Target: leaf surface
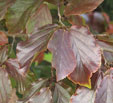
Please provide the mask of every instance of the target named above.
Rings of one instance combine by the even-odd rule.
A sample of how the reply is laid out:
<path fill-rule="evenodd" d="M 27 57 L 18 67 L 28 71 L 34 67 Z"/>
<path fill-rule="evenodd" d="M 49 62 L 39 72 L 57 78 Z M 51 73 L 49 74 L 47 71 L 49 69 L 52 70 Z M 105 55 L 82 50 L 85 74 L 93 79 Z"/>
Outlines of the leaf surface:
<path fill-rule="evenodd" d="M 31 33 L 34 29 L 39 28 L 48 24 L 52 24 L 52 17 L 49 9 L 47 5 L 46 4 L 42 4 L 40 7 L 39 9 L 38 7 L 38 9 L 29 19 L 26 26 L 27 32 L 27 33 Z"/>
<path fill-rule="evenodd" d="M 6 34 L 0 31 L 0 45 L 4 45 L 4 44 L 8 43 L 8 39 L 6 35 L 4 35 Z"/>
<path fill-rule="evenodd" d="M 113 68 L 111 68 L 110 73 L 109 75 L 106 75 L 100 85 L 100 86 L 97 91 L 96 96 L 95 103 L 113 103 Z"/>
<path fill-rule="evenodd" d="M 8 103 L 9 100 L 12 92 L 12 89 L 10 80 L 8 76 L 8 74 L 5 69 L 4 69 L 0 67 L 0 103 Z"/>
<path fill-rule="evenodd" d="M 91 90 L 87 88 L 83 87 L 77 89 L 75 94 L 71 97 L 71 99 L 70 103 L 94 103 L 95 95 L 95 94 L 94 90 Z"/>
<path fill-rule="evenodd" d="M 54 93 L 53 98 L 54 103 L 69 103 L 70 98 L 70 94 L 62 87 L 58 84 L 56 84 Z"/>
<path fill-rule="evenodd" d="M 49 41 L 48 48 L 53 54 L 52 66 L 55 68 L 56 68 L 57 80 L 58 81 L 65 78 L 67 76 L 75 69 L 76 65 L 76 60 L 74 56 L 74 54 L 71 49 L 70 41 L 69 37 L 70 39 L 70 36 L 68 32 L 69 31 L 66 31 L 62 29 L 58 30 L 54 33 L 54 34 L 53 38 Z"/>
<path fill-rule="evenodd" d="M 37 0 L 39 1 L 35 0 L 16 0 L 16 2 L 9 8 L 7 13 L 5 17 L 6 21 L 7 29 L 8 27 L 8 32 L 11 34 L 19 33 L 23 33 L 27 22 L 29 18 L 35 10 L 39 7 L 43 0 Z"/>
<path fill-rule="evenodd" d="M 98 7 L 103 1 L 104 0 L 83 0 L 85 1 L 81 0 L 67 0 L 68 2 L 67 7 L 66 5 L 65 12 L 64 11 L 65 15 L 69 16 L 70 15 L 77 15 L 92 11 Z"/>
<path fill-rule="evenodd" d="M 49 41 L 48 48 L 52 53 L 53 55 L 52 67 L 56 68 L 57 79 L 58 81 L 65 78 L 67 76 L 75 83 L 77 83 L 81 85 L 83 85 L 90 88 L 91 85 L 90 80 L 92 73 L 95 73 L 98 69 L 100 67 L 101 59 L 100 49 L 98 45 L 97 45 L 95 40 L 93 36 L 86 27 L 84 27 L 72 26 L 68 32 L 68 30 L 60 29 L 55 32 L 53 38 Z"/>
<path fill-rule="evenodd" d="M 30 36 L 28 40 L 21 42 L 17 45 L 17 49 L 18 53 L 17 54 L 17 58 L 20 64 L 21 68 L 25 68 L 25 66 L 29 65 L 31 60 L 32 60 L 33 56 L 37 53 L 39 53 L 47 49 L 46 48 L 46 47 L 49 40 L 52 34 L 51 34 L 54 30 L 56 26 L 57 25 L 48 25 L 46 26 L 45 26 L 37 30 L 32 34 Z"/>
<path fill-rule="evenodd" d="M 8 8 L 16 1 L 14 0 L 0 0 L 0 20 L 4 18 L 5 14 L 6 13 Z"/>

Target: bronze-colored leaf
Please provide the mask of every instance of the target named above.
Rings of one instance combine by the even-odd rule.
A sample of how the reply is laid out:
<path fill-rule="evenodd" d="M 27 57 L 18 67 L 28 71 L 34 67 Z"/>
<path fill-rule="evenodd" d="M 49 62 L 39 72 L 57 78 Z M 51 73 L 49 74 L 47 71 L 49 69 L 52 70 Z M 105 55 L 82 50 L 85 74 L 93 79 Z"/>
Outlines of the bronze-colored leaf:
<path fill-rule="evenodd" d="M 39 53 L 45 50 L 46 50 L 47 47 L 46 47 L 49 40 L 51 36 L 53 31 L 54 31 L 54 28 L 58 25 L 47 25 L 37 30 L 32 34 L 30 36 L 28 39 L 28 40 L 21 42 L 17 45 L 17 49 L 18 53 L 17 54 L 17 58 L 20 64 L 21 68 L 22 68 L 28 69 L 28 65 L 29 65 L 33 57 L 36 53 Z M 24 70 L 25 72 L 28 70 Z M 26 67 L 27 65 L 27 68 Z"/>
<path fill-rule="evenodd" d="M 52 103 L 52 94 L 49 88 L 42 88 L 39 93 L 37 93 L 27 102 L 30 103 Z"/>
<path fill-rule="evenodd" d="M 49 9 L 47 5 L 46 4 L 42 4 L 40 7 L 39 9 L 38 7 L 38 9 L 30 18 L 27 23 L 26 27 L 27 33 L 30 33 L 35 29 L 39 28 L 48 24 L 52 24 L 52 17 Z"/>
<path fill-rule="evenodd" d="M 39 1 L 35 0 L 16 0 L 16 2 L 9 8 L 7 13 L 5 17 L 6 21 L 6 26 L 7 24 L 8 31 L 10 34 L 23 33 L 25 29 L 26 24 L 29 18 L 32 14 L 40 5 L 41 3 L 42 5 L 43 0 L 37 0 Z"/>
<path fill-rule="evenodd" d="M 77 26 L 72 26 L 70 33 L 71 33 L 71 44 L 74 54 L 76 57 L 77 66 L 76 67 L 74 71 L 69 76 L 69 77 L 72 81 L 81 85 L 83 85 L 90 88 L 91 84 L 90 86 L 90 79 L 92 75 L 92 73 L 95 73 L 99 68 L 101 64 L 101 54 L 99 46 L 97 45 L 96 41 L 93 36 L 86 27 L 82 27 L 78 28 Z"/>
<path fill-rule="evenodd" d="M 17 86 L 18 93 L 19 92 L 23 94 L 25 90 L 27 85 L 28 85 L 28 81 L 26 79 L 25 75 L 22 73 L 24 72 L 23 69 L 21 69 L 19 64 L 17 60 L 18 59 L 9 59 L 5 62 L 6 68 L 6 69 L 9 75 L 16 80 Z"/>
<path fill-rule="evenodd" d="M 69 95 L 68 91 L 66 91 L 63 87 L 58 84 L 56 84 L 54 93 L 53 98 L 53 102 L 56 103 L 69 103 L 70 97 L 70 93 Z"/>
<path fill-rule="evenodd" d="M 8 43 L 8 39 L 4 32 L 1 32 L 0 30 L 0 45 L 4 45 L 4 44 Z"/>
<path fill-rule="evenodd" d="M 77 83 L 81 85 L 83 85 L 90 88 L 91 85 L 90 80 L 92 73 L 95 73 L 98 69 L 100 67 L 101 61 L 101 55 L 99 46 L 97 45 L 95 40 L 93 36 L 86 27 L 84 27 L 72 26 L 68 32 L 68 30 L 60 29 L 55 32 L 53 38 L 49 41 L 48 48 L 53 54 L 53 59 L 52 66 L 56 69 L 57 79 L 58 81 L 65 78 L 67 75 L 71 81 L 72 80 L 75 83 Z"/>
<path fill-rule="evenodd" d="M 113 103 L 113 69 L 112 67 L 110 72 L 112 72 L 108 75 L 106 75 L 100 85 L 100 86 L 97 91 L 96 96 L 95 103 Z"/>
<path fill-rule="evenodd" d="M 52 66 L 55 68 L 56 68 L 57 81 L 58 81 L 65 78 L 67 76 L 75 69 L 76 65 L 76 57 L 75 59 L 74 54 L 72 50 L 71 51 L 70 38 L 69 32 L 62 29 L 59 30 L 57 30 L 54 34 L 53 38 L 49 41 L 48 48 L 53 54 Z"/>
<path fill-rule="evenodd" d="M 6 13 L 8 8 L 16 1 L 14 0 L 0 0 L 0 20 L 4 18 L 5 13 Z"/>
<path fill-rule="evenodd" d="M 8 51 L 7 46 L 3 46 L 5 47 L 0 48 L 0 65 L 1 65 L 6 61 L 8 57 L 7 52 Z"/>
<path fill-rule="evenodd" d="M 66 16 L 73 15 L 77 15 L 92 11 L 98 7 L 103 1 L 104 0 L 83 0 L 85 1 L 81 0 L 67 0 L 68 2 L 68 3 L 65 9 L 65 14 Z"/>
<path fill-rule="evenodd" d="M 95 94 L 94 90 L 91 90 L 87 88 L 83 87 L 79 88 L 78 88 L 75 93 L 71 98 L 71 99 L 70 103 L 94 103 L 95 95 Z"/>
<path fill-rule="evenodd" d="M 12 89 L 10 80 L 8 76 L 8 74 L 5 69 L 4 69 L 0 67 L 0 103 L 8 103 L 9 100 L 12 93 Z"/>

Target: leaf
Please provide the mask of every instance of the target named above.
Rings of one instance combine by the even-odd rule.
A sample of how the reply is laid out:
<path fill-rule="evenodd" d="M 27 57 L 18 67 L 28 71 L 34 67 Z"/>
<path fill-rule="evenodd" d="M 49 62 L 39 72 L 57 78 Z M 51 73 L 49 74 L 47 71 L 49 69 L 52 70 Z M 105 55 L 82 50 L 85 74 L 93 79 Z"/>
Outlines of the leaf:
<path fill-rule="evenodd" d="M 75 94 L 73 95 L 72 95 L 70 103 L 94 103 L 95 95 L 95 94 L 94 90 L 91 90 L 87 88 L 83 87 L 77 89 Z"/>
<path fill-rule="evenodd" d="M 70 36 L 68 32 L 69 31 L 62 30 L 64 29 L 60 29 L 56 31 L 53 36 L 51 40 L 49 41 L 48 48 L 52 53 L 53 55 L 52 65 L 55 69 L 56 68 L 57 81 L 58 81 L 63 79 L 71 73 L 72 73 L 73 69 L 74 70 L 76 66 L 76 59 L 75 59 L 73 51 L 71 50 L 70 39 L 69 40 Z"/>
<path fill-rule="evenodd" d="M 100 86 L 97 91 L 95 101 L 95 103 L 113 103 L 113 67 L 111 70 L 111 74 L 105 76 L 102 82 L 101 82 Z"/>
<path fill-rule="evenodd" d="M 3 46 L 5 47 L 0 48 L 0 65 L 1 65 L 6 61 L 8 57 L 7 52 L 8 51 L 7 46 Z"/>
<path fill-rule="evenodd" d="M 45 85 L 47 81 L 48 80 L 42 80 L 37 82 L 32 83 L 32 85 L 28 87 L 24 94 L 24 96 L 21 100 L 20 98 L 20 102 L 24 103 L 31 100 L 33 96 L 34 98 L 35 94 L 39 92 L 39 89 L 43 87 L 43 85 Z M 41 103 L 43 102 L 38 102 Z M 35 103 L 34 101 L 33 103 Z M 31 103 L 31 102 L 30 101 L 30 103 Z"/>
<path fill-rule="evenodd" d="M 19 99 L 18 98 L 16 94 L 16 90 L 14 89 L 13 89 L 12 94 L 8 103 L 17 103 L 15 102 Z"/>
<path fill-rule="evenodd" d="M 39 28 L 48 24 L 52 24 L 52 17 L 49 9 L 47 5 L 46 4 L 42 4 L 34 14 L 35 15 L 32 15 L 28 21 L 26 26 L 27 32 L 27 33 L 31 33 L 34 29 Z"/>
<path fill-rule="evenodd" d="M 92 11 L 98 7 L 103 1 L 104 0 L 83 0 L 85 1 L 81 0 L 67 0 L 68 2 L 67 6 L 66 7 L 64 12 L 66 16 L 73 15 L 77 15 Z"/>
<path fill-rule="evenodd" d="M 25 90 L 27 85 L 28 85 L 28 81 L 26 79 L 25 75 L 23 74 L 23 70 L 21 69 L 19 64 L 17 60 L 18 59 L 9 59 L 5 62 L 6 68 L 6 69 L 9 75 L 16 80 L 17 88 L 18 92 L 22 93 L 23 94 Z"/>
<path fill-rule="evenodd" d="M 39 7 L 43 0 L 37 0 L 39 1 L 35 0 L 16 0 L 16 2 L 9 8 L 7 13 L 5 17 L 6 21 L 7 29 L 8 27 L 8 32 L 11 34 L 19 33 L 23 33 L 25 29 L 26 24 L 29 18 L 35 10 Z"/>
<path fill-rule="evenodd" d="M 5 36 L 4 32 L 0 31 L 0 45 L 4 45 L 4 44 L 8 43 L 8 39 L 6 35 Z"/>
<path fill-rule="evenodd" d="M 54 93 L 53 98 L 54 103 L 69 103 L 70 98 L 70 94 L 62 87 L 58 84 L 56 84 Z"/>
<path fill-rule="evenodd" d="M 16 1 L 14 0 L 0 0 L 0 20 L 4 18 L 5 14 L 6 13 L 8 8 Z"/>
<path fill-rule="evenodd" d="M 46 48 L 46 47 L 49 40 L 51 36 L 51 34 L 54 30 L 57 25 L 49 25 L 45 26 L 35 31 L 36 32 L 31 35 L 30 36 L 28 40 L 21 42 L 17 45 L 17 51 L 18 49 L 17 58 L 20 64 L 21 68 L 22 68 L 26 69 L 24 67 L 30 64 L 31 60 L 32 60 L 34 55 L 37 53 L 37 54 L 47 49 Z M 25 71 L 26 73 L 26 70 Z"/>
<path fill-rule="evenodd" d="M 61 29 L 57 30 L 54 34 L 53 38 L 49 41 L 48 48 L 53 54 L 53 59 L 52 66 L 56 69 L 57 79 L 58 81 L 65 78 L 66 76 L 75 83 L 85 86 L 90 88 L 91 84 L 90 83 L 90 79 L 92 75 L 92 73 L 95 73 L 98 69 L 100 67 L 101 59 L 100 49 L 92 35 L 86 27 L 84 27 L 72 26 L 69 31 Z"/>
<path fill-rule="evenodd" d="M 0 67 L 0 103 L 8 103 L 9 100 L 12 93 L 12 89 L 10 80 L 8 76 L 8 74 L 5 69 L 4 69 Z"/>
<path fill-rule="evenodd" d="M 49 88 L 44 88 L 42 89 L 41 89 L 39 93 L 35 94 L 28 102 L 29 103 L 52 103 L 52 94 Z"/>

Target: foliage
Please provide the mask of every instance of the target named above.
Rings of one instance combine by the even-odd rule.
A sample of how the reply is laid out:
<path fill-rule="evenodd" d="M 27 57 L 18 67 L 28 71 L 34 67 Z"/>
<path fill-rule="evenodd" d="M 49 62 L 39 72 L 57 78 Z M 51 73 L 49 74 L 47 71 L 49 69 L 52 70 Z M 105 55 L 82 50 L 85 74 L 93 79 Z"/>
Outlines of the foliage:
<path fill-rule="evenodd" d="M 96 9 L 104 0 L 43 0 L 0 0 L 0 103 L 113 103 L 113 39 L 113 25 L 109 16 L 104 12 L 98 12 L 98 9 Z M 110 2 L 104 1 L 108 4 Z M 104 4 L 101 5 L 104 6 Z"/>

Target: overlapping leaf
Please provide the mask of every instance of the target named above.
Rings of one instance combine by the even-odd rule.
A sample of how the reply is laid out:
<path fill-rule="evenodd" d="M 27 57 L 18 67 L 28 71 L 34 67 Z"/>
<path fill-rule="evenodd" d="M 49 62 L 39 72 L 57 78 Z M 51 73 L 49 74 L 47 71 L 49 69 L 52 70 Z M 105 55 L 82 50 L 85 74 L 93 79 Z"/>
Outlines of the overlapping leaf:
<path fill-rule="evenodd" d="M 27 102 L 30 103 L 52 103 L 52 96 L 51 92 L 49 88 L 42 88 L 39 93 L 37 93 Z"/>
<path fill-rule="evenodd" d="M 83 0 L 85 1 L 81 0 L 67 0 L 68 2 L 68 3 L 65 9 L 65 15 L 77 15 L 92 11 L 97 8 L 97 6 L 101 4 L 103 0 Z"/>
<path fill-rule="evenodd" d="M 10 34 L 21 33 L 23 33 L 27 22 L 29 18 L 35 10 L 39 7 L 43 0 L 37 0 L 39 1 L 35 0 L 16 0 L 16 2 L 9 8 L 7 13 L 5 17 L 8 30 Z"/>
<path fill-rule="evenodd" d="M 100 85 L 100 86 L 97 91 L 96 96 L 95 103 L 113 103 L 113 68 L 112 68 L 109 75 L 105 76 L 101 84 Z"/>
<path fill-rule="evenodd" d="M 38 7 L 38 9 L 30 18 L 27 23 L 26 27 L 27 33 L 31 33 L 34 29 L 39 28 L 48 24 L 52 24 L 52 17 L 49 9 L 47 5 L 46 4 L 42 4 L 40 7 L 39 9 Z"/>
<path fill-rule="evenodd" d="M 2 32 L 0 30 L 0 45 L 4 45 L 4 44 L 8 43 L 8 39 L 6 35 Z"/>
<path fill-rule="evenodd" d="M 52 65 L 55 69 L 56 68 L 57 79 L 58 81 L 65 78 L 67 76 L 75 69 L 76 65 L 76 60 L 74 56 L 74 54 L 71 49 L 70 41 L 69 37 L 70 39 L 70 36 L 68 32 L 69 31 L 66 31 L 62 29 L 58 30 L 55 32 L 53 37 L 50 41 L 48 45 L 48 49 L 53 53 L 53 60 Z"/>
<path fill-rule="evenodd" d="M 28 87 L 24 94 L 24 97 L 19 101 L 17 102 L 21 103 L 19 102 L 24 103 L 28 101 L 30 102 L 30 101 L 33 96 L 37 96 L 35 94 L 39 92 L 40 88 L 41 88 L 45 85 L 47 80 L 42 80 L 34 83 L 29 87 Z M 35 103 L 34 101 L 33 103 Z M 41 103 L 40 101 L 39 103 Z"/>
<path fill-rule="evenodd" d="M 75 94 L 71 97 L 71 99 L 70 103 L 94 103 L 95 95 L 95 94 L 94 90 L 91 90 L 87 88 L 83 87 L 77 89 Z"/>
<path fill-rule="evenodd" d="M 7 46 L 3 46 L 5 47 L 0 48 L 0 65 L 4 63 L 7 59 L 8 58 L 7 51 L 8 51 Z"/>
<path fill-rule="evenodd" d="M 3 19 L 4 16 L 7 11 L 7 9 L 16 1 L 14 0 L 0 0 L 0 20 Z"/>
<path fill-rule="evenodd" d="M 53 59 L 52 66 L 56 68 L 57 76 L 57 80 L 59 80 L 63 79 L 67 76 L 74 82 L 79 84 L 82 85 L 89 87 L 91 86 L 90 83 L 90 78 L 92 75 L 92 73 L 96 72 L 98 69 L 100 65 L 101 59 L 100 49 L 92 35 L 88 30 L 86 27 L 80 27 L 80 28 L 76 26 L 72 26 L 69 31 L 61 29 L 56 31 L 54 34 L 53 38 L 50 41 L 48 46 L 49 50 L 53 53 Z"/>
<path fill-rule="evenodd" d="M 51 33 L 53 32 L 55 27 L 57 26 L 55 25 L 49 25 L 45 26 L 41 28 L 36 31 L 31 35 L 30 35 L 29 39 L 23 42 L 20 42 L 17 46 L 18 53 L 17 54 L 17 58 L 21 66 L 21 68 L 24 68 L 29 65 L 31 60 L 36 53 L 39 53 L 45 50 L 50 37 L 51 37 Z"/>
<path fill-rule="evenodd" d="M 6 69 L 9 75 L 16 80 L 17 86 L 18 91 L 21 93 L 23 93 L 25 90 L 27 85 L 26 81 L 27 83 L 28 81 L 27 82 L 23 73 L 24 72 L 23 69 L 21 69 L 19 64 L 17 60 L 15 59 L 8 59 L 5 63 L 7 68 Z"/>
<path fill-rule="evenodd" d="M 58 84 L 56 84 L 54 93 L 53 98 L 53 102 L 56 103 L 69 103 L 70 98 L 70 94 L 62 87 Z"/>
<path fill-rule="evenodd" d="M 5 71 L 6 70 L 0 67 L 0 103 L 8 103 L 9 100 L 12 92 L 12 89 L 10 80 L 8 76 L 8 73 Z"/>

